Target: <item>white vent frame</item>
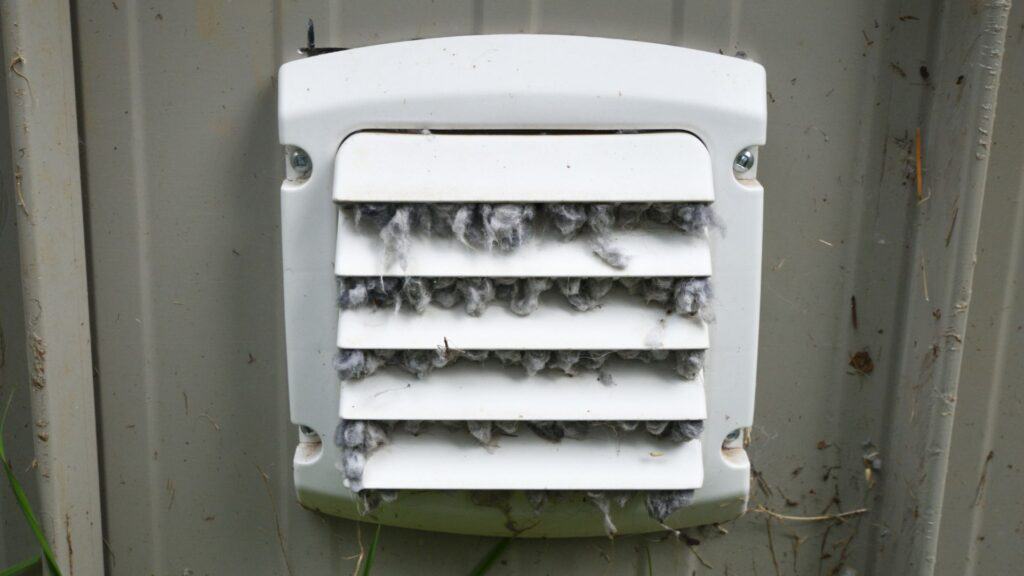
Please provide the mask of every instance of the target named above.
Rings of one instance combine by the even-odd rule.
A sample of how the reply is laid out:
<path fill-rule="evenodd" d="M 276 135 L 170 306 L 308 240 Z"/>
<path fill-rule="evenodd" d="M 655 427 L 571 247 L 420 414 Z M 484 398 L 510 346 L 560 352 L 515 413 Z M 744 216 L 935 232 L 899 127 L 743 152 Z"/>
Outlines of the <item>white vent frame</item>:
<path fill-rule="evenodd" d="M 355 495 L 342 485 L 333 433 L 339 417 L 339 381 L 332 367 L 338 324 L 334 262 L 338 221 L 332 198 L 335 156 L 346 137 L 365 130 L 574 131 L 683 131 L 695 135 L 710 152 L 716 211 L 727 229 L 711 236 L 715 294 L 705 379 L 707 414 L 702 440 L 704 479 L 692 505 L 672 517 L 669 524 L 679 527 L 726 521 L 744 512 L 749 494 L 749 463 L 739 433 L 753 424 L 760 287 L 763 189 L 756 179 L 756 167 L 738 176 L 733 165 L 737 152 L 764 144 L 766 127 L 765 71 L 760 65 L 745 60 L 671 46 L 612 39 L 542 35 L 494 35 L 431 39 L 374 46 L 294 61 L 281 67 L 279 85 L 279 129 L 281 144 L 305 150 L 313 162 L 309 179 L 287 179 L 282 186 L 282 241 L 289 396 L 292 421 L 303 428 L 294 459 L 294 478 L 299 500 L 306 507 L 334 515 L 359 518 Z M 602 535 L 599 513 L 577 501 L 559 503 L 535 519 L 521 502 L 504 513 L 491 506 L 469 506 L 464 493 L 413 493 L 375 513 L 372 519 L 390 525 L 473 534 L 508 535 L 508 521 L 521 518 L 520 537 Z M 635 503 L 614 517 L 620 533 L 661 530 Z"/>

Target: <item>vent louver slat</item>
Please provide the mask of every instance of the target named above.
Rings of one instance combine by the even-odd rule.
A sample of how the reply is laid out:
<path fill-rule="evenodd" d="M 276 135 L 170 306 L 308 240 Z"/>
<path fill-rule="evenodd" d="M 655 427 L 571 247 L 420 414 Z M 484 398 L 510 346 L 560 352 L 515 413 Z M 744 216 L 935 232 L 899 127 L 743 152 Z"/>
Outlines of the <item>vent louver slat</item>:
<path fill-rule="evenodd" d="M 345 385 L 341 397 L 341 418 L 356 420 L 697 420 L 706 418 L 703 378 L 699 376 L 694 381 L 682 381 L 669 367 L 657 367 L 620 361 L 606 366 L 615 379 L 611 385 L 601 382 L 596 372 L 582 372 L 572 376 L 554 371 L 544 371 L 529 378 L 521 372 L 489 364 L 486 370 L 476 365 L 450 367 L 420 380 L 413 376 L 393 370 L 384 371 L 371 378 Z"/>
<path fill-rule="evenodd" d="M 363 477 L 363 486 L 367 489 L 564 490 L 675 490 L 699 488 L 703 480 L 700 442 L 696 440 L 681 444 L 648 439 L 641 436 L 622 437 L 611 432 L 594 433 L 582 440 L 565 440 L 556 444 L 544 441 L 531 434 L 503 437 L 498 448 L 488 451 L 466 434 L 437 431 L 417 435 L 399 434 L 369 457 Z"/>
<path fill-rule="evenodd" d="M 632 297 L 611 298 L 599 309 L 581 313 L 562 305 L 543 306 L 528 316 L 519 316 L 501 306 L 491 306 L 479 317 L 470 316 L 460 309 L 447 309 L 431 306 L 421 313 L 396 313 L 392 310 L 360 308 L 340 311 L 337 347 L 349 349 L 436 349 L 445 345 L 459 350 L 616 350 L 661 349 L 673 350 L 706 349 L 709 343 L 706 323 L 699 319 L 665 314 L 664 310 L 648 306 Z"/>
<path fill-rule="evenodd" d="M 362 132 L 349 137 L 337 154 L 334 194 L 336 202 L 646 202 L 708 202 L 714 199 L 709 155 L 703 144 L 691 134 L 680 132 L 633 134 L 504 134 L 475 135 Z"/>

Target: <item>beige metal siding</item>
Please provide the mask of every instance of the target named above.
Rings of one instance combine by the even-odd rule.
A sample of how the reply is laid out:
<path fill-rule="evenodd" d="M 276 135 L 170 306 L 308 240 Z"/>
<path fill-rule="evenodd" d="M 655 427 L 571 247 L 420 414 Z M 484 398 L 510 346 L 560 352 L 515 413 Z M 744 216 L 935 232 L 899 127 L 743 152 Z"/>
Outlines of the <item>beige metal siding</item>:
<path fill-rule="evenodd" d="M 916 222 L 912 146 L 915 130 L 926 124 L 945 57 L 939 35 L 945 12 L 926 0 L 855 2 L 539 1 L 212 1 L 142 2 L 76 2 L 74 9 L 97 389 L 107 566 L 111 574 L 312 574 L 350 571 L 373 526 L 319 516 L 295 504 L 290 459 L 297 434 L 288 421 L 283 345 L 278 193 L 283 161 L 276 134 L 276 68 L 304 44 L 306 18 L 317 21 L 318 44 L 355 46 L 420 37 L 497 32 L 569 33 L 641 39 L 733 54 L 742 51 L 768 69 L 769 130 L 758 173 L 767 188 L 758 411 L 749 450 L 756 471 L 751 503 L 793 516 L 868 507 L 872 511 L 841 524 L 774 522 L 757 512 L 723 528 L 692 530 L 691 545 L 663 537 L 514 542 L 492 574 L 645 574 L 648 549 L 657 574 L 834 574 L 843 566 L 885 575 L 902 560 L 876 551 L 906 534 L 889 523 L 879 496 L 891 463 L 906 455 L 882 452 L 881 485 L 866 482 L 863 454 L 885 443 L 894 426 L 886 419 L 894 390 L 913 385 L 901 377 L 900 351 L 909 279 L 919 268 L 908 249 Z M 1020 564 L 1018 479 L 1022 453 L 1012 437 L 1020 396 L 1020 271 L 1004 282 L 1005 269 L 1021 258 L 1020 105 L 1022 69 L 1021 6 L 1016 6 L 1011 26 L 998 117 L 1016 119 L 997 126 L 976 282 L 949 485 L 939 573 L 959 574 L 968 553 L 982 575 Z M 493 540 L 384 528 L 375 574 L 466 573 Z M 872 374 L 858 374 L 847 365 L 852 354 L 865 348 L 875 360 Z M 987 451 L 994 450 L 981 505 L 971 508 Z M 851 296 L 857 300 L 857 326 L 852 323 Z M 974 3 L 984 12 L 1001 3 Z"/>
<path fill-rule="evenodd" d="M 977 262 L 970 324 L 965 337 L 966 353 L 961 373 L 950 466 L 944 503 L 938 575 L 961 575 L 1013 574 L 1020 571 L 1024 554 L 1019 547 L 1024 536 L 1024 452 L 1021 447 L 1024 412 L 1024 204 L 1024 3 L 1016 3 L 1011 14 L 995 130 Z"/>

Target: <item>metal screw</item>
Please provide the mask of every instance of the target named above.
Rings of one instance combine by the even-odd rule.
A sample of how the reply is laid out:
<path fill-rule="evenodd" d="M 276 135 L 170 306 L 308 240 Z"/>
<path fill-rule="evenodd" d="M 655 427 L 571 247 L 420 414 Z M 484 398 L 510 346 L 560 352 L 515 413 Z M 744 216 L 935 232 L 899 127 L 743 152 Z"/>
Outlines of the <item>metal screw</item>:
<path fill-rule="evenodd" d="M 755 162 L 755 157 L 753 153 L 750 149 L 744 149 L 738 154 L 734 160 L 734 171 L 741 173 L 746 172 L 752 168 Z"/>
<path fill-rule="evenodd" d="M 290 165 L 300 179 L 308 178 L 309 175 L 312 169 L 312 161 L 308 154 L 302 149 L 296 148 L 290 153 L 289 160 Z"/>

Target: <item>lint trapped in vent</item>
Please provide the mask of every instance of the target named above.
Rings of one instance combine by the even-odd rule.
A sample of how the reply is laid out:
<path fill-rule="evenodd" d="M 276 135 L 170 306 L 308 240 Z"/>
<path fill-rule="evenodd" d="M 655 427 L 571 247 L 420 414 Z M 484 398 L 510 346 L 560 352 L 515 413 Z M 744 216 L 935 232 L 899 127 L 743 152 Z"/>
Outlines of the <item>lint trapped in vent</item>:
<path fill-rule="evenodd" d="M 703 234 L 716 221 L 709 203 L 452 204 L 356 203 L 343 205 L 341 214 L 364 232 L 379 235 L 384 270 L 396 261 L 401 269 L 408 267 L 407 250 L 414 237 L 436 237 L 457 243 L 470 251 L 512 253 L 537 236 L 550 236 L 560 242 L 575 242 L 615 271 L 626 269 L 630 256 L 615 245 L 616 231 L 661 227 L 679 234 Z M 502 306 L 519 316 L 529 316 L 541 306 L 568 306 L 579 314 L 598 309 L 613 290 L 670 314 L 710 318 L 711 284 L 707 277 L 438 277 L 396 276 L 350 277 L 338 277 L 338 305 L 343 311 L 358 308 L 384 309 L 396 314 L 423 314 L 429 307 L 462 308 L 468 316 L 481 317 L 490 306 Z M 396 369 L 422 379 L 458 362 L 474 363 L 491 370 L 520 370 L 531 377 L 543 371 L 556 371 L 568 376 L 596 377 L 605 386 L 616 386 L 613 370 L 604 366 L 609 359 L 653 365 L 669 364 L 681 380 L 693 380 L 702 369 L 704 350 L 665 350 L 657 340 L 647 342 L 651 349 L 609 350 L 467 350 L 442 345 L 433 350 L 341 349 L 334 362 L 339 378 L 350 386 L 380 370 Z M 373 454 L 396 434 L 418 435 L 431 428 L 473 436 L 483 450 L 500 450 L 503 437 L 530 434 L 550 443 L 583 439 L 596 427 L 624 435 L 644 435 L 683 444 L 699 437 L 704 427 L 701 420 L 665 421 L 500 421 L 478 420 L 456 421 L 381 421 L 341 420 L 334 436 L 343 456 L 339 466 L 350 488 L 360 493 L 364 513 L 398 498 L 398 492 L 369 490 L 362 486 L 362 474 Z M 659 523 L 692 500 L 692 490 L 649 490 L 638 493 L 651 517 Z M 585 496 L 602 513 L 607 534 L 617 532 L 610 515 L 612 505 L 623 506 L 635 495 L 632 491 L 588 491 Z M 538 514 L 551 497 L 565 496 L 557 491 L 534 491 L 530 497 Z M 541 304 L 541 296 L 556 291 L 563 299 L 548 298 Z"/>

